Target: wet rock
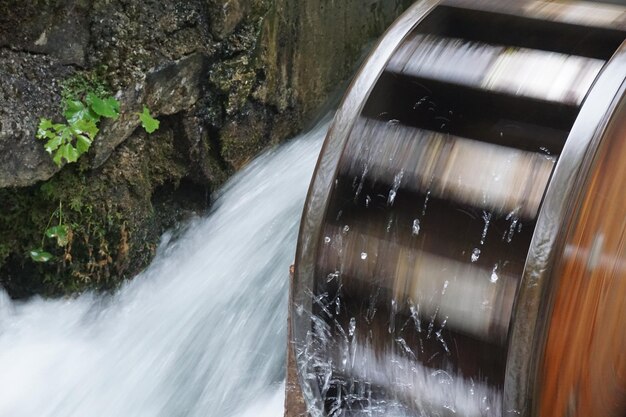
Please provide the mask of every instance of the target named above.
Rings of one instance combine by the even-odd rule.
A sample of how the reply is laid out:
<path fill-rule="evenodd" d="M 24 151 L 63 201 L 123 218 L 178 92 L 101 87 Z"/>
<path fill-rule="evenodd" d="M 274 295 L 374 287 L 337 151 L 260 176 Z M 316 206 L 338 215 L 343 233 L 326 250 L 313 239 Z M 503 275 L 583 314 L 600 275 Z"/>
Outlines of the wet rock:
<path fill-rule="evenodd" d="M 119 93 L 117 97 L 121 104 L 122 111 L 119 119 L 103 121 L 99 135 L 92 148 L 93 161 L 92 166 L 97 167 L 103 164 L 108 158 L 116 147 L 127 139 L 140 124 L 137 113 L 141 112 L 144 105 L 148 107 L 153 114 L 160 115 L 171 115 L 188 109 L 196 103 L 203 91 L 202 84 L 206 59 L 204 55 L 198 53 L 167 64 L 160 68 L 148 72 L 144 80 Z"/>
<path fill-rule="evenodd" d="M 209 2 L 211 22 L 211 33 L 216 39 L 221 40 L 233 32 L 236 27 L 244 20 L 250 9 L 250 0 L 214 0 Z"/>
<path fill-rule="evenodd" d="M 50 177 L 59 170 L 44 150 L 41 142 L 36 140 L 35 136 L 40 117 L 60 118 L 59 81 L 71 73 L 71 69 L 63 66 L 56 60 L 48 56 L 0 49 L 0 188 L 10 186 L 25 186 Z"/>
<path fill-rule="evenodd" d="M 94 0 L 90 11 L 91 31 L 91 50 L 87 57 L 91 67 L 106 66 L 109 82 L 115 90 L 123 89 L 143 80 L 146 74 L 154 68 L 161 68 L 172 62 L 194 53 L 203 53 L 208 56 L 214 53 L 215 43 L 210 33 L 210 24 L 206 3 L 200 0 L 178 1 L 148 0 Z"/>
<path fill-rule="evenodd" d="M 5 149 L 0 175 L 0 187 L 29 185 L 49 178 L 58 171 L 34 136 L 40 116 L 62 120 L 59 95 L 61 82 L 77 70 L 72 64 L 103 69 L 106 79 L 115 90 L 122 106 L 122 114 L 117 121 L 104 120 L 91 152 L 93 168 L 102 165 L 115 149 L 129 137 L 139 124 L 137 114 L 146 104 L 155 116 L 185 112 L 200 99 L 207 96 L 210 116 L 197 121 L 207 129 L 229 128 L 221 135 L 228 150 L 234 142 L 240 148 L 250 139 L 250 149 L 261 149 L 258 144 L 275 142 L 294 132 L 348 73 L 359 56 L 363 43 L 383 30 L 408 2 L 373 0 L 365 4 L 357 0 L 328 4 L 321 0 L 298 2 L 291 0 L 222 0 L 181 2 L 105 0 L 75 0 L 68 2 L 41 0 L 34 3 L 9 1 L 0 6 L 5 13 L 0 16 L 0 45 L 2 49 L 0 73 L 0 149 Z M 267 137 L 259 140 L 257 132 L 237 138 L 232 126 L 249 117 L 242 132 L 254 121 L 269 117 L 276 119 L 271 125 L 295 127 L 262 130 Z M 224 157 L 239 167 L 243 157 Z M 14 37 L 12 25 L 18 20 L 22 22 Z"/>
<path fill-rule="evenodd" d="M 245 55 L 219 63 L 214 67 L 209 76 L 210 83 L 217 91 L 226 97 L 225 106 L 226 114 L 232 116 L 242 109 L 248 100 L 255 85 L 257 80 L 257 75 L 255 69 L 251 65 L 249 57 Z"/>
<path fill-rule="evenodd" d="M 266 147 L 269 141 L 269 133 L 271 130 L 271 121 L 272 115 L 260 108 L 250 105 L 244 116 L 229 121 L 220 131 L 220 140 L 222 148 L 222 155 L 225 161 L 236 169 L 240 168 Z"/>
<path fill-rule="evenodd" d="M 184 138 L 184 142 L 182 146 L 185 150 L 190 162 L 190 175 L 194 183 L 212 187 L 218 187 L 225 182 L 231 172 L 222 157 L 219 141 L 211 134 L 202 121 L 205 102 L 196 103 L 196 108 L 191 111 L 183 118 L 182 122 L 184 134 L 180 136 Z"/>
<path fill-rule="evenodd" d="M 88 11 L 90 0 L 39 0 L 37 1 L 5 1 L 0 4 L 0 47 L 6 47 L 14 50 L 47 55 L 62 64 L 84 66 L 89 38 L 89 30 Z"/>

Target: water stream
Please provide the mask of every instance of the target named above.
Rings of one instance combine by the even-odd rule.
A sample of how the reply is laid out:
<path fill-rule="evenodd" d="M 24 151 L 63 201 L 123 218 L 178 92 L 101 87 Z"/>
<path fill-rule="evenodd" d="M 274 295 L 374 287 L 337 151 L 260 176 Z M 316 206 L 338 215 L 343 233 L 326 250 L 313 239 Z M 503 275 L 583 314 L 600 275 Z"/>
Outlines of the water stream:
<path fill-rule="evenodd" d="M 327 126 L 323 124 L 287 145 L 263 155 L 231 180 L 220 193 L 209 216 L 192 220 L 175 239 L 171 232 L 164 235 L 155 260 L 151 266 L 112 297 L 87 294 L 71 300 L 31 300 L 27 302 L 13 302 L 0 289 L 0 417 L 282 417 L 286 330 L 288 269 L 293 260 L 297 231 L 306 192 Z"/>

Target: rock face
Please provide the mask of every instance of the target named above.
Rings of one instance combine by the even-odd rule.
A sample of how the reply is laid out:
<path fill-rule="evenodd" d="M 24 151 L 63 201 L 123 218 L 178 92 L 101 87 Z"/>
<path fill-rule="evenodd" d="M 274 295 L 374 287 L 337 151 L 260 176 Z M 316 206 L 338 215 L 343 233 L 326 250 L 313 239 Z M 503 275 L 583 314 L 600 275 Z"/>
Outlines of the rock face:
<path fill-rule="evenodd" d="M 376 37 L 410 4 L 410 0 L 173 0 L 6 0 L 0 3 L 0 281 L 16 297 L 33 293 L 62 294 L 89 288 L 109 288 L 146 265 L 161 232 L 190 210 L 202 210 L 208 203 L 211 191 L 261 150 L 296 133 L 326 98 L 351 73 L 367 42 Z M 61 96 L 63 89 L 85 79 L 107 86 L 121 103 L 121 116 L 116 120 L 105 120 L 89 154 L 72 166 L 57 168 L 34 135 L 41 116 L 62 122 Z M 72 226 L 73 238 L 63 249 L 44 244 L 57 257 L 48 264 L 34 264 L 26 254 L 41 241 L 41 234 L 59 207 Z M 140 130 L 137 113 L 146 105 L 161 121 L 161 130 L 149 136 Z"/>
<path fill-rule="evenodd" d="M 58 170 L 41 145 L 33 139 L 40 115 L 58 113 L 60 80 L 73 72 L 71 67 L 65 67 L 50 57 L 5 49 L 0 49 L 0 187 L 29 185 L 41 180 L 49 178 Z"/>

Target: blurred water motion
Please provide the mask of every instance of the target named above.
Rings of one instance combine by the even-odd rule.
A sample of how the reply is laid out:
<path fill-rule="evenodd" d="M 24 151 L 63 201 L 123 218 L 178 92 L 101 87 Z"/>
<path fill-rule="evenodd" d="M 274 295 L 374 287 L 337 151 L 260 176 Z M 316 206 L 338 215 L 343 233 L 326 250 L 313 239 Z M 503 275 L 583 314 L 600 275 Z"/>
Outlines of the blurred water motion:
<path fill-rule="evenodd" d="M 165 235 L 154 263 L 112 298 L 86 294 L 74 300 L 32 300 L 26 303 L 12 302 L 0 292 L 0 417 L 141 417 L 206 416 L 277 417 L 282 415 L 286 328 L 288 268 L 293 260 L 296 234 L 307 186 L 327 126 L 323 124 L 294 142 L 261 157 L 233 179 L 221 193 L 209 217 L 192 221 L 179 239 L 171 240 L 171 232 Z"/>

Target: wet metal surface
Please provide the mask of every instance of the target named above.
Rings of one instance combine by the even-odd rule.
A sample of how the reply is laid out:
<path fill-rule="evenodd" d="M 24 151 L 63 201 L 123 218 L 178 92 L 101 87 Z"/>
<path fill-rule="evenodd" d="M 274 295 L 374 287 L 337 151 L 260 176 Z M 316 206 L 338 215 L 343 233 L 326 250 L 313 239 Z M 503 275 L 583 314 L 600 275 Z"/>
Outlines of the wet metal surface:
<path fill-rule="evenodd" d="M 484 2 L 478 1 L 466 12 L 461 1 L 418 3 L 389 31 L 351 87 L 330 129 L 309 193 L 300 232 L 292 304 L 293 344 L 302 391 L 311 417 L 459 415 L 476 416 L 529 415 L 537 361 L 541 356 L 544 327 L 537 325 L 546 312 L 550 266 L 560 241 L 560 233 L 589 162 L 585 155 L 597 145 L 612 102 L 624 78 L 621 44 L 625 35 L 614 27 L 621 17 L 616 8 L 600 8 L 602 20 L 577 17 L 586 4 L 554 11 L 535 2 L 492 2 L 495 13 L 485 12 Z M 522 35 L 502 29 L 523 27 Z"/>

